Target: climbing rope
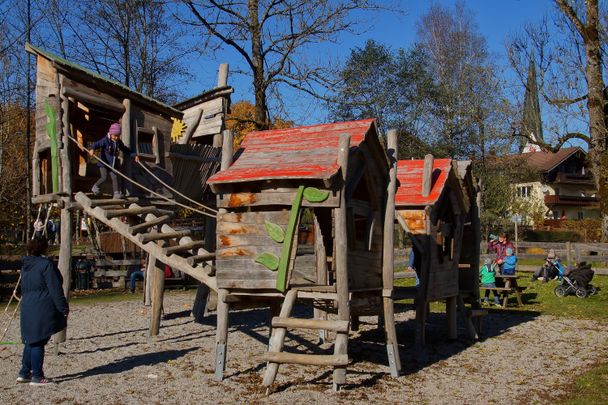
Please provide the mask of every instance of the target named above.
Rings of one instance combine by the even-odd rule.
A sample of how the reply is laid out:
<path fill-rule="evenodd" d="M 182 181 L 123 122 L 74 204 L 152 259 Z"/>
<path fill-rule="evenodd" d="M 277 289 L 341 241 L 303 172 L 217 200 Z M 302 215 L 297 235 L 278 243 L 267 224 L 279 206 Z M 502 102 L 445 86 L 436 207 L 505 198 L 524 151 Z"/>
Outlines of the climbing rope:
<path fill-rule="evenodd" d="M 33 224 L 34 230 L 33 234 L 31 239 L 34 239 L 36 236 L 36 232 L 38 231 L 37 227 L 39 223 L 40 223 L 42 227 L 41 231 L 43 236 L 47 236 L 47 226 L 52 208 L 51 204 L 47 207 L 47 211 L 46 215 L 45 220 L 44 222 L 40 222 L 40 218 L 42 209 L 42 204 L 40 204 L 37 217 Z"/>
<path fill-rule="evenodd" d="M 0 344 L 13 344 L 16 342 L 5 342 L 4 339 L 19 308 L 21 300 L 17 295 L 17 290 L 20 283 L 21 278 L 21 274 L 20 274 L 17 282 L 10 299 L 5 308 L 3 315 L 8 318 L 7 324 L 2 333 L 0 337 Z M 8 310 L 14 298 L 18 302 L 14 309 L 11 315 L 7 315 Z"/>
<path fill-rule="evenodd" d="M 199 210 L 194 208 L 178 202 L 150 189 L 143 185 L 130 178 L 124 174 L 100 159 L 97 159 L 100 163 L 115 173 L 119 175 L 128 181 L 146 191 L 162 199 L 189 210 L 195 212 L 205 215 L 215 219 L 217 211 L 207 207 L 205 207 L 209 210 L 213 212 L 213 214 Z M 80 144 L 76 139 L 69 135 L 68 134 L 68 138 L 74 142 L 80 149 L 88 153 L 89 149 Z"/>
<path fill-rule="evenodd" d="M 167 188 L 174 192 L 178 195 L 191 202 L 201 207 L 217 214 L 217 210 L 209 207 L 190 198 L 177 190 L 173 188 L 163 181 L 158 177 L 145 165 L 139 160 L 139 165 L 151 176 L 160 183 Z"/>

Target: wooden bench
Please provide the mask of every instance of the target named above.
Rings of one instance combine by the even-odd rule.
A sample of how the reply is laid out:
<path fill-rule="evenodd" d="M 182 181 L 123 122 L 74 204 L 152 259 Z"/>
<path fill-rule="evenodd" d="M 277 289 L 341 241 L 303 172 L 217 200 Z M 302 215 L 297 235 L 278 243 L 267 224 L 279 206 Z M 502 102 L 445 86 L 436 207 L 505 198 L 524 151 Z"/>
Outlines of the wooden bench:
<path fill-rule="evenodd" d="M 480 291 L 484 291 L 488 290 L 493 291 L 497 291 L 501 296 L 502 308 L 506 308 L 508 301 L 508 299 L 511 294 L 515 294 L 517 302 L 517 306 L 523 306 L 523 303 L 521 299 L 521 292 L 527 288 L 525 287 L 521 287 L 517 285 L 516 281 L 516 277 L 510 277 L 506 282 L 504 287 L 480 287 Z"/>

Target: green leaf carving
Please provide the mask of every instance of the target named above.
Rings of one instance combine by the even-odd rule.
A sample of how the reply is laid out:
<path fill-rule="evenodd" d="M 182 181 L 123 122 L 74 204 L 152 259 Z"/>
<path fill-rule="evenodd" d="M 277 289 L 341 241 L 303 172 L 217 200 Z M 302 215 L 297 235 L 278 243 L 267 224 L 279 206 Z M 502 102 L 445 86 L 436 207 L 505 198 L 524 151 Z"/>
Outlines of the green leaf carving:
<path fill-rule="evenodd" d="M 256 257 L 255 262 L 261 264 L 267 268 L 272 271 L 276 271 L 278 269 L 279 265 L 279 258 L 275 255 L 271 253 L 267 252 L 263 252 L 258 256 Z"/>
<path fill-rule="evenodd" d="M 329 191 L 322 191 L 315 187 L 306 187 L 304 190 L 304 198 L 308 201 L 312 203 L 316 203 L 325 201 L 329 196 Z"/>
<path fill-rule="evenodd" d="M 276 289 L 281 292 L 286 292 L 287 273 L 293 238 L 295 234 L 304 191 L 304 186 L 299 186 L 299 187 L 291 207 L 285 238 L 282 248 L 276 282 Z"/>
<path fill-rule="evenodd" d="M 284 241 L 285 233 L 282 228 L 278 225 L 269 221 L 265 221 L 265 228 L 268 234 L 274 241 L 278 243 L 282 243 Z"/>
<path fill-rule="evenodd" d="M 55 112 L 50 104 L 46 100 L 44 106 L 48 121 L 45 127 L 47 135 L 50 139 L 51 157 L 51 168 L 52 188 L 54 193 L 58 193 L 58 148 L 56 132 L 56 119 Z"/>

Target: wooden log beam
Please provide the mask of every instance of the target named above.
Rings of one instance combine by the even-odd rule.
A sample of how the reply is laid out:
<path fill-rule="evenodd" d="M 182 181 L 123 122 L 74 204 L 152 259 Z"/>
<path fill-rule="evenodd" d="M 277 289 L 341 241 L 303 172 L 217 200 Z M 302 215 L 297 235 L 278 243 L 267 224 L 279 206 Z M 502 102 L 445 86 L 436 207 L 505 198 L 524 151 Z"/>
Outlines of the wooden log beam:
<path fill-rule="evenodd" d="M 121 102 L 117 101 L 113 101 L 94 96 L 80 91 L 71 87 L 63 86 L 62 94 L 67 97 L 72 97 L 77 100 L 87 104 L 91 104 L 100 107 L 113 111 L 121 113 L 124 113 L 125 107 Z"/>
<path fill-rule="evenodd" d="M 164 269 L 160 267 L 160 262 L 156 261 L 153 257 L 150 258 L 157 263 L 153 266 L 151 274 L 147 275 L 151 278 L 151 299 L 152 307 L 149 334 L 151 336 L 158 336 L 160 327 L 165 280 Z"/>
<path fill-rule="evenodd" d="M 160 209 L 154 206 L 146 206 L 142 207 L 131 207 L 122 209 L 118 209 L 106 210 L 106 218 L 112 218 L 124 216 L 129 216 L 147 214 L 154 213 L 158 215 L 173 215 L 174 211 L 170 210 L 166 210 Z"/>
<path fill-rule="evenodd" d="M 165 248 L 164 249 L 165 254 L 168 256 L 177 253 L 183 252 L 194 249 L 199 248 L 204 246 L 204 241 L 193 241 L 181 244 L 177 246 L 173 246 Z"/>
<path fill-rule="evenodd" d="M 424 159 L 424 163 L 422 181 L 422 196 L 427 197 L 429 196 L 432 186 L 432 179 L 434 159 L 432 154 L 427 154 Z"/>
<path fill-rule="evenodd" d="M 392 293 L 394 282 L 394 235 L 395 199 L 397 179 L 396 178 L 398 154 L 397 153 L 397 130 L 389 130 L 387 136 L 387 149 L 390 164 L 389 175 L 389 181 L 386 194 L 387 196 L 384 220 L 383 241 L 383 252 L 382 273 L 383 289 L 391 294 L 383 294 L 384 325 L 386 333 L 388 359 L 391 373 L 395 378 L 399 375 L 401 368 L 397 336 L 395 327 L 394 310 L 394 303 L 392 297 Z"/>
<path fill-rule="evenodd" d="M 194 266 L 199 263 L 207 261 L 214 259 L 216 255 L 214 251 L 213 253 L 209 253 L 205 254 L 192 256 L 187 259 L 188 263 Z"/>
<path fill-rule="evenodd" d="M 346 367 L 348 364 L 348 355 L 319 355 L 303 354 L 283 352 L 268 352 L 262 355 L 262 360 L 273 363 L 286 364 L 312 365 L 317 366 L 323 366 Z"/>
<path fill-rule="evenodd" d="M 178 238 L 186 236 L 191 235 L 192 231 L 190 230 L 181 230 L 183 231 L 163 232 L 153 232 L 142 234 L 137 235 L 138 240 L 142 243 L 147 243 L 152 241 L 163 240 Z"/>
<path fill-rule="evenodd" d="M 72 244 L 72 234 L 73 230 L 72 219 L 72 212 L 65 207 L 61 211 L 60 238 L 60 251 L 59 255 L 58 268 L 63 279 L 63 289 L 65 297 L 69 300 L 69 294 L 71 282 Z M 66 193 L 71 197 L 71 186 L 70 159 L 68 147 L 68 136 L 70 135 L 69 114 L 69 99 L 65 96 L 61 98 L 61 122 L 63 142 L 63 147 L 60 151 L 60 157 L 62 170 L 61 175 L 63 187 L 62 192 Z M 55 353 L 59 354 L 59 344 L 66 341 L 67 332 L 67 328 L 54 335 L 55 349 Z"/>
<path fill-rule="evenodd" d="M 332 320 L 302 319 L 304 318 L 273 317 L 272 322 L 272 327 L 292 329 L 302 329 L 329 330 L 344 333 L 348 333 L 350 325 L 348 321 Z"/>
<path fill-rule="evenodd" d="M 342 177 L 342 191 L 340 194 L 340 207 L 335 209 L 335 249 L 334 253 L 336 274 L 336 285 L 338 300 L 338 319 L 344 321 L 350 321 L 350 315 L 349 290 L 348 281 L 348 259 L 347 210 L 345 198 L 345 191 L 350 145 L 350 135 L 340 135 L 339 143 L 338 162 Z M 334 346 L 334 355 L 347 355 L 348 347 L 348 333 L 337 333 Z M 335 389 L 346 382 L 346 367 L 336 367 L 333 372 L 333 380 Z"/>
<path fill-rule="evenodd" d="M 163 215 L 153 219 L 137 225 L 131 226 L 129 229 L 132 234 L 140 233 L 154 226 L 160 225 L 165 223 L 169 221 L 172 217 L 172 215 Z"/>

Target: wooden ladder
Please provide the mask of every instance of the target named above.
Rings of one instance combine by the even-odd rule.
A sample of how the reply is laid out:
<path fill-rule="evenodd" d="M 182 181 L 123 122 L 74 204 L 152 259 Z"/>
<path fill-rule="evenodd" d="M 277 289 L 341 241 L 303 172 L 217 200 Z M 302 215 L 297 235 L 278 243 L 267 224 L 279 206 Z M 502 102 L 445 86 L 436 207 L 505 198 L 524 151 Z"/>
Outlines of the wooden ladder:
<path fill-rule="evenodd" d="M 178 231 L 167 225 L 174 215 L 174 211 L 169 209 L 157 207 L 153 202 L 146 202 L 133 198 L 111 199 L 91 199 L 80 191 L 74 198 L 88 214 L 105 224 L 147 252 L 150 256 L 175 269 L 187 274 L 217 291 L 217 285 L 211 260 L 215 257 L 214 253 L 210 253 L 203 248 L 205 242 L 201 240 L 194 240 L 190 237 L 191 231 L 187 230 Z M 120 217 L 128 217 L 128 223 L 122 222 Z"/>
<path fill-rule="evenodd" d="M 345 371 L 349 361 L 347 351 L 347 343 L 350 326 L 350 322 L 345 320 L 327 320 L 294 318 L 290 316 L 299 293 L 298 289 L 290 289 L 286 294 L 278 317 L 273 317 L 271 324 L 272 330 L 267 353 L 263 355 L 262 359 L 268 362 L 264 376 L 263 383 L 268 394 L 278 372 L 279 364 L 294 364 L 324 366 L 334 366 L 334 390 L 338 390 L 339 386 L 344 383 Z M 326 355 L 288 353 L 283 351 L 287 329 L 305 329 L 334 331 L 337 335 L 333 355 Z M 336 293 L 314 293 L 316 299 L 336 300 Z"/>

